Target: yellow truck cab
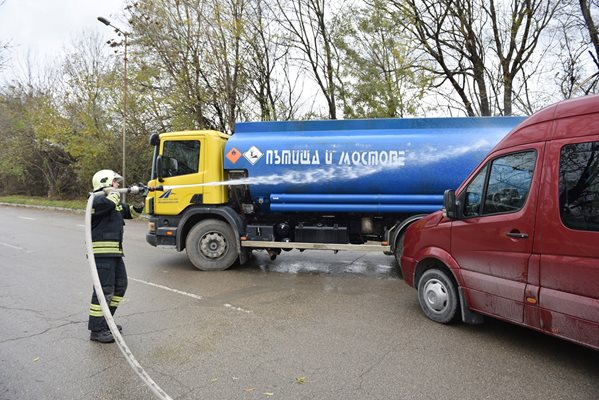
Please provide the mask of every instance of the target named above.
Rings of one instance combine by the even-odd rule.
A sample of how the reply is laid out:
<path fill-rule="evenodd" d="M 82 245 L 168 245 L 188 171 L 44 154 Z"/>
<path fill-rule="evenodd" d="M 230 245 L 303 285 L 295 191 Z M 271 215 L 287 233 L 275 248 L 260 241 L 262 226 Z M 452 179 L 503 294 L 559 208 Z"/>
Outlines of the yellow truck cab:
<path fill-rule="evenodd" d="M 189 206 L 195 204 L 225 204 L 228 200 L 227 191 L 225 185 L 212 185 L 200 186 L 209 183 L 220 182 L 224 181 L 223 154 L 228 135 L 212 130 L 203 131 L 187 131 L 171 133 L 164 133 L 160 135 L 161 141 L 156 149 L 159 153 L 154 158 L 153 173 L 159 171 L 159 177 L 153 175 L 149 186 L 160 186 L 167 182 L 168 186 L 177 186 L 166 190 L 153 192 L 147 198 L 147 209 L 152 210 L 151 214 L 170 216 L 179 215 Z M 157 136 L 150 140 L 156 140 Z"/>
<path fill-rule="evenodd" d="M 146 240 L 153 246 L 181 250 L 186 249 L 191 260 L 206 270 L 217 270 L 224 269 L 230 265 L 239 257 L 240 262 L 245 262 L 246 253 L 242 251 L 239 242 L 239 232 L 243 224 L 238 214 L 226 205 L 228 201 L 227 187 L 224 186 L 223 153 L 229 135 L 209 130 L 156 134 L 151 136 L 150 143 L 155 146 L 151 180 L 148 185 L 159 189 L 149 193 L 146 199 L 146 210 L 151 216 Z"/>

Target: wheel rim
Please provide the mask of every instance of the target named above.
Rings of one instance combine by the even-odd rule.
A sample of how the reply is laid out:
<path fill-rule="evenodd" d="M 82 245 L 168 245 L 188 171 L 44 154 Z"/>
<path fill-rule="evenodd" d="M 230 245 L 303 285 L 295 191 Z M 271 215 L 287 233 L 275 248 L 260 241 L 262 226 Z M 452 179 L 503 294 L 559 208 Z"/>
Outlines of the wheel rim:
<path fill-rule="evenodd" d="M 439 314 L 446 310 L 448 306 L 448 302 L 449 298 L 448 291 L 445 285 L 440 280 L 436 279 L 431 279 L 425 284 L 424 291 L 424 297 L 427 307 L 432 311 Z"/>
<path fill-rule="evenodd" d="M 217 232 L 209 232 L 202 236 L 199 242 L 199 247 L 202 254 L 206 257 L 212 259 L 217 259 L 221 257 L 226 253 L 227 249 L 227 242 L 224 236 Z"/>

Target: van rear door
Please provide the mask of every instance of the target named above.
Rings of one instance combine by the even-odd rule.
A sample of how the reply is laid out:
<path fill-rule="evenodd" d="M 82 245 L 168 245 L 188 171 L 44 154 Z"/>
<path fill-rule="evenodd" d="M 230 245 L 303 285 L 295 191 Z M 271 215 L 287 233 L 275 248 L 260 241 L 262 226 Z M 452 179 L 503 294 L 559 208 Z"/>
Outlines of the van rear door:
<path fill-rule="evenodd" d="M 480 168 L 475 176 L 458 197 L 463 205 L 463 219 L 452 222 L 451 245 L 451 252 L 460 266 L 466 296 L 471 309 L 520 323 L 523 321 L 524 299 L 529 263 L 533 245 L 536 211 L 539 188 L 540 169 L 539 165 L 543 158 L 544 142 L 507 149 L 496 153 Z"/>
<path fill-rule="evenodd" d="M 540 290 L 538 303 L 540 312 L 540 327 L 550 333 L 599 348 L 599 134 L 572 139 L 554 140 L 548 144 L 547 154 L 551 161 L 547 163 L 545 172 L 542 203 L 539 208 L 538 225 L 539 234 L 538 250 L 541 254 L 540 269 Z M 582 128 L 589 129 L 593 124 L 580 124 Z M 596 132 L 599 127 L 595 124 Z"/>

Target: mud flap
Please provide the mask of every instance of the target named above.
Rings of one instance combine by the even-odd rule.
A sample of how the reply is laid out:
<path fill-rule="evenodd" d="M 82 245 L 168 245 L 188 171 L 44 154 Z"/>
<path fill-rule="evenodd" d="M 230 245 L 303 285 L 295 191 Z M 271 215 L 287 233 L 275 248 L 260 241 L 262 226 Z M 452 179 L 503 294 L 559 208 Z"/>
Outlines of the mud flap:
<path fill-rule="evenodd" d="M 464 288 L 460 286 L 459 289 L 461 313 L 462 317 L 462 321 L 467 324 L 474 325 L 478 325 L 484 323 L 484 316 L 478 313 L 471 311 L 467 303 L 466 297 L 465 295 Z"/>

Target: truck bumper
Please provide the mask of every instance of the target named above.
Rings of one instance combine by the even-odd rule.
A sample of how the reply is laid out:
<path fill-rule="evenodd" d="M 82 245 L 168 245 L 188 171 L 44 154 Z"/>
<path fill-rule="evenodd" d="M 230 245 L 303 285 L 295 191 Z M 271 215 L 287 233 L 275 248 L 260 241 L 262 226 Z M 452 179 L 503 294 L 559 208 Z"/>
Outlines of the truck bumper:
<path fill-rule="evenodd" d="M 168 248 L 176 248 L 176 236 L 172 235 L 161 235 L 159 231 L 158 234 L 154 233 L 146 233 L 146 241 L 151 245 L 155 247 Z"/>
<path fill-rule="evenodd" d="M 151 233 L 147 233 L 146 236 L 146 242 L 155 247 L 157 246 L 157 239 L 156 235 Z"/>

